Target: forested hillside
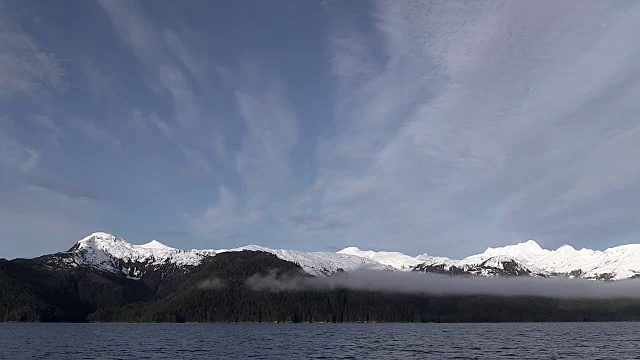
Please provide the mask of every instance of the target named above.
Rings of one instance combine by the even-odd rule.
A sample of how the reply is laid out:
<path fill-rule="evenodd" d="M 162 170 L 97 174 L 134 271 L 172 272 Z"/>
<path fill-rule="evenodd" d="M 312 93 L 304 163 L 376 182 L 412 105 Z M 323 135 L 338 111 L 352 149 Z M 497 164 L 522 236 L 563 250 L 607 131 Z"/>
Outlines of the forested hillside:
<path fill-rule="evenodd" d="M 156 298 L 154 294 L 148 286 L 141 282 L 118 275 L 98 272 L 88 268 L 78 268 L 69 270 L 42 268 L 39 259 L 25 260 L 21 259 L 10 261 L 0 259 L 0 319 L 4 321 L 38 321 L 49 322 L 68 321 L 79 322 L 86 321 L 89 315 L 98 312 L 111 312 L 116 308 L 133 302 L 144 301 L 150 301 Z"/>
<path fill-rule="evenodd" d="M 248 279 L 258 275 L 281 279 L 301 276 L 308 277 L 296 264 L 278 259 L 275 255 L 262 252 L 245 251 L 219 254 L 187 272 L 161 278 L 151 276 L 147 279 L 133 280 L 122 274 L 99 272 L 90 268 L 58 269 L 45 266 L 47 259 L 15 260 L 0 260 L 0 321 L 75 321 L 176 322 L 464 322 L 543 321 L 603 321 L 640 320 L 640 301 L 627 299 L 603 300 L 564 300 L 534 297 L 469 296 L 432 296 L 382 293 L 344 289 L 328 290 L 293 289 L 277 291 L 257 290 L 248 285 Z"/>

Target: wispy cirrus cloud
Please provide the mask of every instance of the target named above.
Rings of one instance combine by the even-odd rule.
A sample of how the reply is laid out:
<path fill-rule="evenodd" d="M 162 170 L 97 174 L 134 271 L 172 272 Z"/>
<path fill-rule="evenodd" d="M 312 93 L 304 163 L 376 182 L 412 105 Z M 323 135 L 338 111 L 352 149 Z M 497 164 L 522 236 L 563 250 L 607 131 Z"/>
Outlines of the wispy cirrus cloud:
<path fill-rule="evenodd" d="M 77 200 L 90 195 L 77 193 L 70 187 L 42 180 L 44 149 L 47 144 L 57 148 L 61 146 L 60 136 L 64 130 L 45 113 L 47 103 L 52 99 L 65 93 L 68 83 L 67 74 L 59 57 L 41 42 L 38 37 L 22 23 L 32 15 L 23 7 L 24 3 L 10 3 L 0 2 L 0 100 L 3 110 L 11 120 L 11 126 L 6 126 L 4 120 L 0 132 L 0 228 L 2 232 L 3 257 L 31 256 L 47 252 L 61 251 L 68 248 L 68 242 L 62 240 L 86 231 L 95 224 L 92 220 L 93 206 Z M 26 111 L 22 111 L 16 104 L 25 104 Z"/>
<path fill-rule="evenodd" d="M 196 103 L 196 98 L 182 71 L 174 66 L 166 65 L 161 65 L 159 72 L 160 80 L 165 89 L 170 93 L 173 100 L 175 110 L 175 114 L 179 122 L 185 127 L 189 128 L 197 124 L 201 116 L 200 111 Z"/>
<path fill-rule="evenodd" d="M 115 29 L 122 39 L 131 49 L 135 55 L 149 70 L 149 76 L 153 76 L 154 83 L 163 88 L 171 97 L 174 105 L 174 114 L 177 121 L 184 127 L 191 127 L 198 123 L 201 116 L 194 92 L 190 81 L 172 58 L 172 54 L 180 62 L 191 71 L 197 71 L 198 65 L 188 51 L 188 47 L 182 42 L 176 32 L 169 30 L 161 31 L 144 15 L 144 11 L 137 2 L 123 1 L 105 1 L 99 1 L 99 3 L 109 16 Z"/>
<path fill-rule="evenodd" d="M 130 122 L 133 127 L 145 129 L 154 129 L 172 143 L 180 152 L 190 165 L 190 173 L 197 174 L 211 175 L 215 172 L 210 160 L 203 156 L 201 152 L 192 149 L 179 140 L 175 128 L 171 126 L 154 112 L 147 114 L 139 110 L 135 110 L 131 112 L 131 118 Z"/>
<path fill-rule="evenodd" d="M 141 12 L 138 2 L 128 1 L 98 0 L 98 4 L 105 10 L 113 24 L 114 28 L 122 39 L 131 49 L 140 60 L 146 62 L 156 62 L 161 53 L 161 48 L 162 44 L 158 41 L 158 36 L 154 26 Z"/>
<path fill-rule="evenodd" d="M 600 239 L 588 233 L 598 227 L 611 238 L 624 236 L 635 230 L 616 226 L 617 220 L 603 218 L 597 226 L 580 227 L 560 223 L 570 215 L 583 216 L 600 213 L 605 199 L 616 193 L 638 196 L 638 167 L 622 154 L 635 153 L 640 142 L 635 126 L 636 62 L 640 55 L 632 44 L 640 31 L 634 21 L 640 10 L 633 2 L 583 7 L 576 3 L 491 3 L 389 2 L 376 2 L 373 17 L 378 39 L 383 45 L 383 57 L 367 51 L 357 30 L 341 28 L 332 39 L 334 76 L 346 96 L 335 106 L 340 132 L 319 145 L 321 175 L 312 191 L 321 205 L 317 214 L 352 220 L 346 238 L 376 238 L 382 244 L 400 241 L 415 248 L 433 248 L 444 253 L 461 241 L 472 241 L 475 249 L 531 236 L 555 245 L 583 236 L 596 243 Z M 637 214 L 637 205 L 616 200 L 615 205 Z"/>
<path fill-rule="evenodd" d="M 214 234 L 220 230 L 232 228 L 241 225 L 247 225 L 256 220 L 255 214 L 248 216 L 242 214 L 238 204 L 238 201 L 234 193 L 224 186 L 219 186 L 216 205 L 207 208 L 201 213 L 191 219 L 189 224 L 191 232 L 203 236 Z"/>
<path fill-rule="evenodd" d="M 326 216 L 321 216 L 309 214 L 290 214 L 286 219 L 294 223 L 297 229 L 304 232 L 305 231 L 331 230 L 338 229 L 351 225 L 339 219 L 331 219 Z"/>
<path fill-rule="evenodd" d="M 99 1 L 100 5 L 108 15 L 116 31 L 122 40 L 130 49 L 146 70 L 144 76 L 156 98 L 162 99 L 161 104 L 166 103 L 165 96 L 169 98 L 173 110 L 171 115 L 161 116 L 157 114 L 166 114 L 162 107 L 133 110 L 132 122 L 139 128 L 155 128 L 168 140 L 175 145 L 189 165 L 189 173 L 212 176 L 214 167 L 212 157 L 204 156 L 191 139 L 184 141 L 184 138 L 195 138 L 201 131 L 202 106 L 196 91 L 194 79 L 204 74 L 203 69 L 186 42 L 182 40 L 179 31 L 157 25 L 147 17 L 141 4 L 127 1 Z M 223 147 L 223 141 L 216 137 L 216 143 Z"/>
<path fill-rule="evenodd" d="M 80 120 L 75 118 L 70 121 L 70 125 L 74 128 L 79 130 L 91 142 L 104 144 L 112 147 L 116 149 L 121 149 L 121 143 L 120 139 L 105 128 L 96 124 L 96 123 L 85 120 Z"/>
<path fill-rule="evenodd" d="M 35 97 L 41 95 L 47 95 L 58 90 L 64 86 L 64 71 L 56 57 L 44 47 L 12 17 L 15 13 L 10 7 L 0 2 L 0 100 L 6 100 L 19 96 Z"/>
<path fill-rule="evenodd" d="M 30 204 L 14 217 L 12 239 L 18 239 L 31 221 L 60 225 L 59 236 L 84 229 L 79 222 L 144 237 L 163 235 L 150 229 L 179 229 L 187 248 L 190 240 L 223 239 L 238 245 L 255 237 L 269 246 L 312 249 L 349 246 L 460 256 L 531 237 L 549 248 L 565 243 L 600 248 L 637 240 L 640 187 L 640 167 L 634 160 L 640 141 L 637 121 L 640 75 L 637 68 L 640 6 L 635 2 L 465 2 L 381 1 L 301 5 L 290 2 L 251 6 L 236 2 L 166 3 L 108 0 L 76 5 L 84 17 L 73 18 L 74 11 L 53 11 L 50 2 L 0 2 L 0 99 L 7 122 L 0 123 L 0 174 L 3 217 L 23 198 Z M 82 33 L 69 25 L 82 24 Z"/>
<path fill-rule="evenodd" d="M 196 60 L 196 56 L 194 55 L 193 51 L 185 42 L 180 34 L 176 31 L 167 29 L 163 33 L 164 40 L 169 50 L 181 63 L 188 71 L 193 79 L 200 80 L 205 78 L 205 68 L 201 65 L 200 61 Z"/>
<path fill-rule="evenodd" d="M 6 137 L 0 133 L 0 164 L 11 171 L 29 172 L 35 168 L 38 164 L 40 156 L 40 152 L 17 141 Z"/>
<path fill-rule="evenodd" d="M 235 170 L 238 181 L 234 191 L 221 186 L 218 194 L 217 205 L 205 209 L 203 213 L 194 217 L 191 222 L 191 228 L 201 235 L 210 234 L 223 229 L 227 230 L 253 224 L 259 221 L 269 221 L 283 210 L 289 195 L 290 185 L 294 183 L 292 164 L 292 151 L 298 140 L 297 117 L 284 88 L 277 80 L 271 79 L 264 80 L 252 78 L 248 85 L 243 86 L 235 91 L 235 99 L 238 113 L 243 122 L 245 128 L 239 149 L 235 156 Z"/>
<path fill-rule="evenodd" d="M 47 133 L 46 138 L 47 136 L 48 141 L 51 146 L 57 147 L 61 146 L 60 138 L 61 132 L 60 128 L 49 116 L 41 114 L 35 114 L 31 117 L 31 121 L 39 128 Z"/>
<path fill-rule="evenodd" d="M 74 200 L 80 200 L 90 202 L 98 200 L 98 196 L 92 192 L 70 185 L 60 183 L 42 178 L 31 176 L 26 179 L 26 182 L 32 186 L 52 192 Z"/>

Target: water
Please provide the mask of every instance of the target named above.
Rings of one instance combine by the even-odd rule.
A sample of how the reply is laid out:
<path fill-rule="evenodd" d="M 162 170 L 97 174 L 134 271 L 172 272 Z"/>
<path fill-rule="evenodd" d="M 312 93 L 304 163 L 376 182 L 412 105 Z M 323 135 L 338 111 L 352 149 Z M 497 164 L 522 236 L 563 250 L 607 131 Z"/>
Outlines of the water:
<path fill-rule="evenodd" d="M 195 359 L 391 359 L 576 359 L 640 359 L 640 323 L 516 323 L 510 324 L 0 324 L 0 358 L 5 359 Z"/>

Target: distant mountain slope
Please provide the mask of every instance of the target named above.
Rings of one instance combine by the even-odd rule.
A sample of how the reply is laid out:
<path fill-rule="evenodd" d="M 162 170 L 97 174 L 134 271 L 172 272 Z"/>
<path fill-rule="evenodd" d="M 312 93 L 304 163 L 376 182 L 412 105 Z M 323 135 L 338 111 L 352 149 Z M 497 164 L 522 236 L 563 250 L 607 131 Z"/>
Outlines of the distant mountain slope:
<path fill-rule="evenodd" d="M 511 275 L 520 275 L 527 274 L 533 276 L 553 277 L 558 276 L 600 280 L 619 280 L 640 276 L 640 244 L 623 245 L 600 251 L 585 249 L 577 250 L 568 245 L 564 245 L 555 250 L 542 249 L 535 241 L 530 240 L 522 243 L 496 248 L 488 248 L 484 253 L 470 256 L 460 260 L 431 256 L 424 254 L 414 258 L 400 253 L 365 251 L 355 248 L 347 248 L 340 251 L 365 257 L 392 265 L 395 269 L 399 269 L 450 274 L 462 274 L 484 276 Z"/>
<path fill-rule="evenodd" d="M 417 265 L 422 263 L 423 261 L 415 257 L 412 257 L 398 252 L 378 251 L 378 252 L 370 250 L 362 250 L 356 247 L 348 247 L 337 252 L 340 254 L 346 254 L 366 258 L 391 267 L 396 270 L 409 271 L 415 268 Z"/>
<path fill-rule="evenodd" d="M 233 249 L 225 250 L 215 250 L 219 253 L 234 251 L 234 252 L 247 250 L 252 251 L 260 251 L 270 253 L 275 255 L 280 259 L 292 262 L 297 264 L 308 273 L 315 276 L 330 275 L 339 272 L 346 271 L 361 270 L 365 269 L 370 270 L 392 270 L 392 268 L 375 260 L 355 255 L 341 253 L 321 252 L 306 252 L 291 250 L 277 250 L 255 245 L 249 245 Z"/>
<path fill-rule="evenodd" d="M 68 251 L 48 257 L 50 266 L 65 267 L 87 266 L 107 272 L 121 272 L 134 279 L 149 278 L 146 274 L 152 272 L 156 278 L 185 271 L 220 253 L 248 250 L 268 252 L 283 260 L 294 262 L 312 276 L 325 276 L 340 272 L 360 269 L 431 272 L 454 275 L 501 276 L 506 275 L 552 277 L 561 276 L 600 280 L 618 280 L 640 276 L 640 245 L 624 245 L 600 251 L 586 249 L 578 250 L 566 245 L 554 250 L 543 249 L 533 240 L 497 248 L 488 248 L 485 252 L 459 260 L 433 256 L 425 254 L 414 257 L 397 252 L 362 250 L 355 247 L 349 247 L 335 253 L 327 252 L 308 252 L 280 249 L 274 249 L 253 245 L 230 249 L 210 250 L 183 250 L 172 248 L 154 240 L 144 245 L 134 245 L 113 235 L 99 232 L 80 240 Z"/>
<path fill-rule="evenodd" d="M 516 262 L 524 269 L 528 270 L 533 275 L 550 277 L 557 276 L 573 277 L 598 280 L 618 280 L 636 277 L 640 274 L 640 245 L 635 244 L 618 246 L 601 251 L 586 249 L 577 250 L 568 245 L 564 245 L 555 250 L 542 249 L 534 240 L 498 248 L 488 248 L 484 253 L 471 256 L 461 260 L 445 260 L 437 259 L 426 261 L 426 265 L 439 265 L 463 267 L 468 266 L 476 266 L 490 259 L 506 259 L 510 262 Z"/>

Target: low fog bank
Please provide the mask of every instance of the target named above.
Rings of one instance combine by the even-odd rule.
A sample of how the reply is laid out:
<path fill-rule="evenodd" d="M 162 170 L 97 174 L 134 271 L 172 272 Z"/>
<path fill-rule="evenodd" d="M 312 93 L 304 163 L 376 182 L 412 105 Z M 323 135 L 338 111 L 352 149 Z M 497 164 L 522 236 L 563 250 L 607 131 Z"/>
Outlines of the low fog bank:
<path fill-rule="evenodd" d="M 198 287 L 204 290 L 219 289 L 224 288 L 225 284 L 223 280 L 216 278 L 210 278 L 212 279 L 207 279 L 203 281 L 198 284 Z"/>
<path fill-rule="evenodd" d="M 280 278 L 274 274 L 266 276 L 253 275 L 245 283 L 254 290 L 281 291 L 306 290 L 325 290 L 346 289 L 377 292 L 436 295 L 483 295 L 506 296 L 534 296 L 558 298 L 582 298 L 595 299 L 618 298 L 640 298 L 640 280 L 623 280 L 612 282 L 599 282 L 591 280 L 559 278 L 507 277 L 486 278 L 403 272 L 379 271 L 356 271 L 325 277 L 300 277 Z"/>

